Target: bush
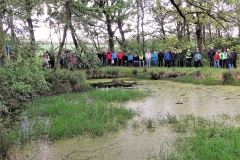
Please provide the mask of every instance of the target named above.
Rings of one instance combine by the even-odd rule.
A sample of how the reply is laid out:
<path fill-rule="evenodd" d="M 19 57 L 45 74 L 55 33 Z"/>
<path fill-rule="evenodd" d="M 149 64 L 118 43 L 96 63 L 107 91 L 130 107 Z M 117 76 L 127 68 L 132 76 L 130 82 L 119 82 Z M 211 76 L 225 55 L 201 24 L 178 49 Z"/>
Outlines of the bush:
<path fill-rule="evenodd" d="M 82 89 L 85 85 L 86 76 L 85 75 L 82 71 L 76 71 L 62 70 L 58 70 L 55 72 L 51 70 L 49 72 L 45 72 L 45 78 L 48 83 L 48 86 L 52 92 L 70 92 L 76 90 Z"/>
<path fill-rule="evenodd" d="M 10 63 L 8 67 L 4 68 L 0 67 L 0 76 L 1 74 L 0 81 L 0 98 L 2 109 L 0 112 L 0 114 L 5 113 L 6 115 L 7 111 L 12 111 L 19 107 L 22 103 L 28 101 L 33 97 L 37 96 L 43 92 L 45 92 L 49 89 L 43 75 L 43 71 L 42 71 L 40 66 L 34 61 L 28 60 L 24 60 L 26 61 L 19 61 L 12 63 Z"/>

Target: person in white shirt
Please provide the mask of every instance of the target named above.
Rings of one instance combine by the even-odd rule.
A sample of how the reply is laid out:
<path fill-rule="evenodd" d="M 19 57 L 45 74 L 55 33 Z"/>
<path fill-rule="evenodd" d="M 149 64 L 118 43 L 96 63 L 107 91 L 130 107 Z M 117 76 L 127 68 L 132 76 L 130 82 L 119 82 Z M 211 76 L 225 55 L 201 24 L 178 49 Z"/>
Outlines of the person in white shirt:
<path fill-rule="evenodd" d="M 151 54 L 148 49 L 146 53 L 145 53 L 146 67 L 150 67 L 151 65 Z"/>

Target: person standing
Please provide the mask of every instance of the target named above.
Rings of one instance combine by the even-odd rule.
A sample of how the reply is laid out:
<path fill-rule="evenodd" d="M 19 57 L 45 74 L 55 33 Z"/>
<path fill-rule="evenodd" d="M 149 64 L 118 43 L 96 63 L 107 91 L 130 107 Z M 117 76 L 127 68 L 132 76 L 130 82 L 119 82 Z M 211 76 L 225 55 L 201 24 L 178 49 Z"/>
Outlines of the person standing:
<path fill-rule="evenodd" d="M 195 63 L 198 63 L 196 64 L 197 66 L 197 68 L 199 64 L 202 68 L 203 67 L 201 59 L 202 57 L 201 50 L 200 52 L 199 48 L 196 48 L 195 57 L 196 59 L 196 54 L 199 54 L 197 56 L 198 60 L 197 62 L 195 58 Z M 195 66 L 195 67 L 196 67 L 196 66 Z"/>
<path fill-rule="evenodd" d="M 224 49 L 224 50 L 220 55 L 220 60 L 222 61 L 221 66 L 221 68 L 227 68 L 227 66 L 226 62 L 228 54 L 226 49 Z"/>
<path fill-rule="evenodd" d="M 199 62 L 201 62 L 201 56 L 200 52 L 196 52 L 194 57 L 195 59 L 195 67 L 198 68 L 199 64 L 201 65 L 202 68 L 202 64 Z"/>
<path fill-rule="evenodd" d="M 213 58 L 216 53 L 214 49 L 212 48 L 214 47 L 211 47 L 209 53 L 208 51 L 208 56 L 210 64 L 210 67 L 213 67 L 214 66 L 214 62 Z"/>
<path fill-rule="evenodd" d="M 126 53 L 124 53 L 123 56 L 123 66 L 126 66 L 124 65 L 128 66 L 128 57 Z"/>
<path fill-rule="evenodd" d="M 117 54 L 114 50 L 112 53 L 112 59 L 114 63 L 113 62 L 113 66 L 116 66 L 117 64 Z"/>
<path fill-rule="evenodd" d="M 118 62 L 118 66 L 121 66 L 122 64 L 123 55 L 120 49 L 117 54 Z"/>
<path fill-rule="evenodd" d="M 166 67 L 170 68 L 168 67 L 172 66 L 170 64 L 171 60 L 171 56 L 169 52 L 166 50 L 164 54 L 165 66 Z"/>
<path fill-rule="evenodd" d="M 144 67 L 144 57 L 143 53 L 140 53 L 139 58 L 139 66 L 142 67 L 140 66 Z"/>
<path fill-rule="evenodd" d="M 146 53 L 145 53 L 146 67 L 150 67 L 151 66 L 150 62 L 151 64 L 151 54 L 148 49 Z"/>
<path fill-rule="evenodd" d="M 106 66 L 106 52 L 103 51 L 101 55 L 102 57 L 102 66 Z"/>
<path fill-rule="evenodd" d="M 133 56 L 131 52 L 128 57 L 128 61 L 129 67 L 132 67 L 133 65 Z"/>
<path fill-rule="evenodd" d="M 230 72 L 232 69 L 232 64 L 233 58 L 231 53 L 229 52 L 227 52 L 227 56 L 226 60 L 227 66 Z"/>
<path fill-rule="evenodd" d="M 178 61 L 179 65 L 179 67 L 183 67 L 184 65 L 184 56 L 181 50 L 179 50 L 179 52 L 177 56 Z"/>
<path fill-rule="evenodd" d="M 217 68 L 215 67 L 220 68 L 220 66 L 219 61 L 220 57 L 218 52 L 216 52 L 213 58 L 214 62 L 214 68 Z"/>
<path fill-rule="evenodd" d="M 54 68 L 55 62 L 55 57 L 53 51 L 50 55 L 50 60 L 51 68 Z"/>
<path fill-rule="evenodd" d="M 138 67 L 139 56 L 135 53 L 133 57 L 133 59 L 134 67 Z"/>
<path fill-rule="evenodd" d="M 154 67 L 156 67 L 157 61 L 157 56 L 158 56 L 156 52 L 155 51 L 152 55 L 152 62 Z"/>
<path fill-rule="evenodd" d="M 232 60 L 233 58 L 232 63 L 232 64 L 234 68 L 237 68 L 236 61 L 237 63 L 237 54 L 236 49 L 233 49 L 233 52 L 231 53 L 232 55 Z"/>
<path fill-rule="evenodd" d="M 108 66 L 111 66 L 112 56 L 112 54 L 109 50 L 106 55 L 107 62 Z"/>
<path fill-rule="evenodd" d="M 160 50 L 158 54 L 158 58 L 159 68 L 161 66 L 162 67 L 163 66 L 163 62 L 164 54 L 162 50 Z"/>
<path fill-rule="evenodd" d="M 176 57 L 177 58 L 173 48 L 172 48 L 170 53 L 171 57 L 171 66 L 175 67 L 176 63 L 175 65 L 176 61 Z"/>
<path fill-rule="evenodd" d="M 191 67 L 192 55 L 191 51 L 189 48 L 186 55 L 186 67 Z"/>

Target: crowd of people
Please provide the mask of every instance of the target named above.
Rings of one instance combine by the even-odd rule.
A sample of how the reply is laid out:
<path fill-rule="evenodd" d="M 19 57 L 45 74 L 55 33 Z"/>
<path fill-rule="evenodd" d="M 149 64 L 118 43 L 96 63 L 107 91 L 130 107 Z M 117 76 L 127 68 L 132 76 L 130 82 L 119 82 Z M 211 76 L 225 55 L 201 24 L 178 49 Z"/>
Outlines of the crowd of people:
<path fill-rule="evenodd" d="M 45 67 L 53 68 L 55 63 L 55 57 L 53 53 L 51 54 L 47 51 L 43 53 L 42 56 L 42 66 Z"/>
<path fill-rule="evenodd" d="M 108 52 L 103 52 L 97 51 L 97 55 L 101 62 L 102 66 L 118 66 L 141 67 L 149 67 L 153 66 L 166 67 L 203 67 L 202 58 L 202 54 L 198 47 L 195 52 L 194 52 L 189 49 L 184 54 L 181 49 L 176 51 L 173 47 L 169 50 L 162 51 L 160 49 L 158 53 L 156 52 L 151 53 L 149 50 L 144 54 L 142 53 L 138 54 L 140 55 L 129 53 L 130 54 L 122 53 L 120 49 L 118 52 L 112 51 L 114 52 L 106 51 Z M 219 49 L 216 52 L 212 46 L 207 54 L 210 65 L 210 67 L 219 68 L 227 68 L 230 70 L 237 67 L 237 53 L 234 48 L 231 52 L 228 48 L 223 50 Z M 60 55 L 60 64 L 61 68 L 67 68 L 67 62 L 71 62 L 72 66 L 77 66 L 81 62 L 80 57 L 74 57 L 73 54 L 67 53 Z M 43 66 L 54 68 L 55 59 L 54 54 L 50 54 L 47 50 L 42 56 L 42 62 Z M 80 68 L 79 66 L 75 68 Z"/>
<path fill-rule="evenodd" d="M 155 66 L 164 67 L 162 66 L 169 67 L 185 67 L 183 66 L 190 67 L 203 67 L 202 58 L 202 54 L 198 47 L 195 52 L 192 52 L 189 48 L 185 54 L 180 50 L 179 49 L 177 53 L 172 47 L 170 51 L 166 50 L 164 53 L 161 49 L 158 53 L 156 52 L 152 53 L 148 50 L 145 54 L 141 53 L 139 55 L 130 53 L 127 55 L 126 53 L 122 53 L 120 49 L 118 52 L 113 51 L 113 52 L 108 51 L 106 52 L 102 52 L 98 51 L 97 54 L 98 58 L 102 61 L 102 66 L 118 66 L 141 67 L 150 67 L 152 66 L 157 67 Z M 231 51 L 228 49 L 224 49 L 223 51 L 220 49 L 216 51 L 211 47 L 208 53 L 209 63 L 210 61 L 210 67 L 219 68 L 229 68 L 231 71 L 232 67 L 236 68 L 237 54 L 236 50 Z"/>

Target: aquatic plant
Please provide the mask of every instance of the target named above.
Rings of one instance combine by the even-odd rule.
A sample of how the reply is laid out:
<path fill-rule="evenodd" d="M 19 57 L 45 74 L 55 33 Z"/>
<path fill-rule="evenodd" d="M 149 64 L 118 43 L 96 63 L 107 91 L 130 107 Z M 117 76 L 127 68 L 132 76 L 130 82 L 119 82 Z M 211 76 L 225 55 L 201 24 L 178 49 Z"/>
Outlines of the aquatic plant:
<path fill-rule="evenodd" d="M 147 159 L 161 159 L 162 157 L 166 157 L 163 159 L 179 159 L 190 160 L 194 159 L 199 160 L 203 159 L 207 160 L 218 159 L 239 159 L 240 153 L 240 146 L 238 145 L 240 142 L 240 127 L 229 126 L 223 125 L 226 119 L 231 118 L 226 114 L 216 115 L 213 119 L 207 119 L 203 117 L 196 117 L 192 115 L 184 115 L 179 117 L 181 117 L 178 121 L 178 123 L 174 123 L 172 127 L 173 127 L 175 132 L 181 132 L 181 136 L 178 136 L 174 143 L 173 147 L 170 152 L 164 152 L 164 149 L 160 150 L 158 154 L 154 153 Z M 239 123 L 237 120 L 239 116 L 238 114 L 234 119 Z"/>
<path fill-rule="evenodd" d="M 29 106 L 27 110 L 27 115 L 35 115 L 35 117 L 41 116 L 42 117 L 48 117 L 50 126 L 49 126 L 47 131 L 44 129 L 46 128 L 45 123 L 36 123 L 36 120 L 32 119 L 33 128 L 33 132 L 31 132 L 30 139 L 33 139 L 36 129 L 40 136 L 41 134 L 48 135 L 50 140 L 54 140 L 71 137 L 85 133 L 94 136 L 100 136 L 110 131 L 117 131 L 120 127 L 124 127 L 129 119 L 133 117 L 134 113 L 131 109 L 127 109 L 123 107 L 122 103 L 129 100 L 133 100 L 141 98 L 147 95 L 143 93 L 138 91 L 131 90 L 115 89 L 109 89 L 107 90 L 91 90 L 88 92 L 81 94 L 70 94 L 62 95 L 51 97 L 46 97 L 35 100 L 32 105 Z"/>

